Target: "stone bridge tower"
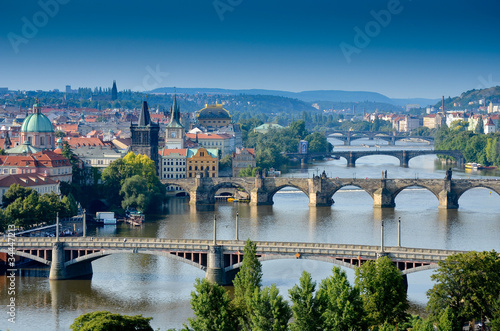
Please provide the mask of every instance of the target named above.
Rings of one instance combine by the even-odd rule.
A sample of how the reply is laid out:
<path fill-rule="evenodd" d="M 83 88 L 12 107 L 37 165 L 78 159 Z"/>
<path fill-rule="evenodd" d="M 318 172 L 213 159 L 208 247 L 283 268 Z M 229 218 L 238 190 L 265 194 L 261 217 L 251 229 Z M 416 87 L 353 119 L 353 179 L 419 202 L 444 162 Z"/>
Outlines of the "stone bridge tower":
<path fill-rule="evenodd" d="M 156 168 L 158 169 L 159 160 L 158 153 L 158 146 L 159 132 L 160 128 L 158 124 L 151 121 L 147 102 L 143 100 L 143 103 L 137 124 L 131 124 L 130 130 L 131 130 L 132 141 L 131 150 L 136 154 L 142 154 L 146 155 L 155 162 Z"/>

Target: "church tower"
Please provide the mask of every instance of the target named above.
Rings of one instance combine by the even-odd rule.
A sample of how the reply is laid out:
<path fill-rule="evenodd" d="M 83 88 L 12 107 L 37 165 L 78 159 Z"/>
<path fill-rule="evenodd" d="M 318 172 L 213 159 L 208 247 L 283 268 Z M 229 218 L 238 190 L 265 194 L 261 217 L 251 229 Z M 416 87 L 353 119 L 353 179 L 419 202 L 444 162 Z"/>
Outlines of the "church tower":
<path fill-rule="evenodd" d="M 180 109 L 176 101 L 176 95 L 174 95 L 173 103 L 170 108 L 171 112 L 170 121 L 166 128 L 165 145 L 165 149 L 184 149 L 185 132 L 184 128 L 180 122 Z"/>
<path fill-rule="evenodd" d="M 130 130 L 131 130 L 132 141 L 131 150 L 136 154 L 142 154 L 146 155 L 155 162 L 157 169 L 159 160 L 158 155 L 158 146 L 159 132 L 160 128 L 158 124 L 151 121 L 147 102 L 143 100 L 143 103 L 137 124 L 131 124 Z"/>
<path fill-rule="evenodd" d="M 117 89 L 116 82 L 114 79 L 111 93 L 111 100 L 113 101 L 117 100 L 117 96 L 118 92 Z"/>

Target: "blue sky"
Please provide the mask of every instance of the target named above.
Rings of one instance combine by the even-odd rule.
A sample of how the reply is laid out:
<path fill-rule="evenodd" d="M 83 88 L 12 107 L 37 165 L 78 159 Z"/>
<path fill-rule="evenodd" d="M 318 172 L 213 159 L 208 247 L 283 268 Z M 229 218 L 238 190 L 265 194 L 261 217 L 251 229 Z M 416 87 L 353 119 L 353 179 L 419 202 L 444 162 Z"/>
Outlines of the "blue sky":
<path fill-rule="evenodd" d="M 12 89 L 63 89 L 67 83 L 75 87 L 110 86 L 115 79 L 119 89 L 142 90 L 165 86 L 275 89 L 293 91 L 327 89 L 375 91 L 394 98 L 455 96 L 466 90 L 500 85 L 500 51 L 498 15 L 500 3 L 492 0 L 471 1 L 391 0 L 344 1 L 320 0 L 303 1 L 221 0 L 166 0 L 158 1 L 100 0 L 2 0 L 0 23 L 0 86 Z"/>

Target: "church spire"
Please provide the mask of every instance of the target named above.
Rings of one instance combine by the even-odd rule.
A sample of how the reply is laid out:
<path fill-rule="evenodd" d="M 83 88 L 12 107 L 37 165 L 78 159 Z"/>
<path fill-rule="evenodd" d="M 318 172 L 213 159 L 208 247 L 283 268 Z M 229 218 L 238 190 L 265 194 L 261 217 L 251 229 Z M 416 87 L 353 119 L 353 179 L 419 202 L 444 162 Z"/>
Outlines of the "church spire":
<path fill-rule="evenodd" d="M 143 101 L 143 102 L 138 122 L 138 126 L 146 126 L 150 124 L 151 123 L 150 116 L 149 112 L 148 107 L 147 101 Z"/>
<path fill-rule="evenodd" d="M 182 127 L 182 126 L 180 122 L 180 109 L 177 103 L 176 99 L 176 95 L 174 93 L 174 97 L 172 106 L 170 107 L 171 111 L 170 122 L 168 125 L 168 127 Z"/>

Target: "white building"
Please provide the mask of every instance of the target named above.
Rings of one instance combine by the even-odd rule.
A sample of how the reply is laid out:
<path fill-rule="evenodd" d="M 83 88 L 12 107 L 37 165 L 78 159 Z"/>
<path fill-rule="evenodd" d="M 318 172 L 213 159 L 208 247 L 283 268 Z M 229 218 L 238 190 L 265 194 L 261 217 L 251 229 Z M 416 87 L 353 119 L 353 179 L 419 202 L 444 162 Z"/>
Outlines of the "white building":
<path fill-rule="evenodd" d="M 231 135 L 227 134 L 203 133 L 194 134 L 192 133 L 187 133 L 186 137 L 197 143 L 201 146 L 207 149 L 217 149 L 221 151 L 221 157 L 224 157 L 226 155 L 231 155 L 235 150 L 235 137 Z"/>

